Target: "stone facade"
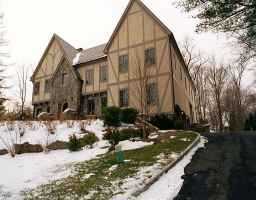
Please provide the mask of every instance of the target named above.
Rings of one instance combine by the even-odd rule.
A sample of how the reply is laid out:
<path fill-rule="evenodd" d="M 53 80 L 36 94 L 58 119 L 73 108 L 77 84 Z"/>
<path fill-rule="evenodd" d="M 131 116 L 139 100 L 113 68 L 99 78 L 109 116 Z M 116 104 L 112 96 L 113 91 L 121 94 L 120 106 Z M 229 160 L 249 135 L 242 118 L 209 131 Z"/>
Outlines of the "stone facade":
<path fill-rule="evenodd" d="M 60 113 L 64 111 L 68 108 L 73 109 L 71 110 L 79 111 L 80 109 L 81 94 L 82 82 L 81 80 L 77 79 L 75 72 L 72 69 L 67 62 L 68 61 L 63 60 L 54 75 L 52 79 L 52 82 L 50 106 L 50 112 L 55 113 Z"/>

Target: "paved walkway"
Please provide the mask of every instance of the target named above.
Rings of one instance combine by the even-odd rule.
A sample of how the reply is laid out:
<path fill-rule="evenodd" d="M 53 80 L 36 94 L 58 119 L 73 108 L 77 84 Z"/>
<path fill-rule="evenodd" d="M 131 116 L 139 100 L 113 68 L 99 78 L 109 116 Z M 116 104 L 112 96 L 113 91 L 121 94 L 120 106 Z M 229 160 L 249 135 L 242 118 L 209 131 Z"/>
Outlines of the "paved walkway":
<path fill-rule="evenodd" d="M 204 149 L 200 149 L 194 156 L 191 163 L 185 168 L 184 183 L 181 190 L 175 200 L 250 200 L 256 200 L 256 134 L 242 133 L 244 134 L 219 134 L 215 135 L 209 134 L 204 135 L 209 141 Z"/>

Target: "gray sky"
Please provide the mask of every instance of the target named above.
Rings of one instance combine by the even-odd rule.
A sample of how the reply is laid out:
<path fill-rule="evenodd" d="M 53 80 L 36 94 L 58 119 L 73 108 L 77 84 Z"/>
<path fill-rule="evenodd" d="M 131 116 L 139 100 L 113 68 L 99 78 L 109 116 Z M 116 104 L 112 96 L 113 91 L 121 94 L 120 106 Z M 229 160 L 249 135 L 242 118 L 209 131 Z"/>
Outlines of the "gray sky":
<path fill-rule="evenodd" d="M 8 28 L 7 37 L 10 42 L 10 49 L 11 59 L 16 65 L 10 68 L 9 73 L 15 76 L 15 71 L 19 65 L 30 65 L 35 68 L 53 33 L 57 33 L 68 42 L 77 48 L 81 47 L 85 49 L 99 44 L 107 42 L 129 0 L 0 0 L 0 6 L 5 15 L 5 26 Z M 169 28 L 170 28 L 179 44 L 187 35 L 197 42 L 199 48 L 204 52 L 208 54 L 215 54 L 219 61 L 228 59 L 233 57 L 233 51 L 230 44 L 231 40 L 223 34 L 206 33 L 200 34 L 195 34 L 195 27 L 197 20 L 192 18 L 189 14 L 184 13 L 173 5 L 174 0 L 142 0 Z M 252 78 L 249 72 L 245 82 L 246 85 L 250 84 Z M 8 81 L 13 85 L 15 85 L 15 77 L 11 76 Z M 15 86 L 7 93 L 14 97 Z M 29 91 L 29 102 L 31 98 L 31 91 Z"/>

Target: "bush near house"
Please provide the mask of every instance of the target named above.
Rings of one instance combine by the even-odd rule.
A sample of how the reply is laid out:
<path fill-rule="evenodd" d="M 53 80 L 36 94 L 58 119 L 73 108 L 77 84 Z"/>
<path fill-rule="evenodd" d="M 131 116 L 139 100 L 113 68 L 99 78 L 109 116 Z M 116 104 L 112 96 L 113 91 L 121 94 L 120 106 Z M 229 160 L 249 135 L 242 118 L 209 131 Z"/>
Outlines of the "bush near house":
<path fill-rule="evenodd" d="M 70 151 L 77 151 L 81 150 L 82 146 L 80 141 L 76 136 L 74 133 L 73 135 L 72 135 L 69 137 L 68 148 Z"/>
<path fill-rule="evenodd" d="M 132 108 L 125 108 L 121 110 L 120 118 L 121 122 L 127 123 L 130 124 L 134 124 L 134 123 L 136 120 L 138 113 L 138 111 L 136 109 Z"/>
<path fill-rule="evenodd" d="M 187 121 L 186 123 L 187 118 L 186 115 L 182 116 L 182 117 L 175 114 L 174 116 L 171 116 L 167 114 L 159 114 L 150 118 L 149 122 L 153 125 L 157 127 L 162 130 L 166 130 L 175 129 L 179 130 L 182 129 L 186 129 L 186 127 Z"/>
<path fill-rule="evenodd" d="M 107 107 L 103 108 L 102 112 L 103 116 L 104 124 L 110 126 L 114 126 L 116 127 L 120 125 L 120 117 L 121 109 L 119 107 L 115 107 L 114 106 L 110 107 Z"/>
<path fill-rule="evenodd" d="M 112 145 L 116 145 L 121 141 L 128 140 L 132 138 L 143 138 L 143 133 L 142 129 L 137 129 L 127 128 L 129 129 L 124 129 L 120 130 L 116 129 L 108 129 L 106 134 L 105 134 L 103 139 L 109 140 Z"/>
<path fill-rule="evenodd" d="M 93 133 L 89 133 L 87 134 L 83 137 L 79 139 L 81 146 L 82 147 L 86 146 L 90 146 L 92 149 L 93 144 L 98 141 L 99 141 L 98 137 Z"/>
<path fill-rule="evenodd" d="M 158 114 L 160 115 L 156 115 L 152 117 L 151 118 L 149 122 L 153 125 L 157 127 L 162 130 L 165 130 L 174 129 L 175 125 L 174 127 L 174 119 L 169 116 L 166 114 Z"/>

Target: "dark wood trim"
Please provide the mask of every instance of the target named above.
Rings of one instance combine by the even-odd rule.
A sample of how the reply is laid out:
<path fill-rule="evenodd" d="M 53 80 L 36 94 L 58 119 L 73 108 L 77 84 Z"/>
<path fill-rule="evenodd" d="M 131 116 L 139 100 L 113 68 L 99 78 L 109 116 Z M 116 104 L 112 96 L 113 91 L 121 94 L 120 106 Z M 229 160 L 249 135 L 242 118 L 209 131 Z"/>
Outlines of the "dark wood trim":
<path fill-rule="evenodd" d="M 168 36 L 163 36 L 165 37 L 159 37 L 161 38 L 146 41 L 133 45 L 129 45 L 129 44 L 128 42 L 128 46 L 124 48 L 119 49 L 120 51 L 124 51 L 131 48 L 135 48 L 140 46 L 150 44 L 156 42 L 154 41 L 158 42 L 159 41 L 168 39 Z M 108 54 L 116 53 L 118 50 L 118 49 L 110 51 L 109 52 Z"/>
<path fill-rule="evenodd" d="M 137 78 L 132 78 L 134 79 L 126 80 L 122 81 L 113 83 L 108 83 L 108 85 L 109 87 L 122 84 L 128 84 L 129 80 L 131 82 L 135 81 L 139 81 L 141 79 Z M 163 72 L 165 73 L 161 73 L 157 75 L 153 75 L 148 78 L 151 79 L 158 78 L 158 77 L 160 78 L 162 76 L 166 76 L 168 75 L 169 77 L 170 73 L 171 72 Z"/>
<path fill-rule="evenodd" d="M 74 66 L 73 67 L 77 69 L 82 67 L 86 67 L 91 65 L 96 64 L 98 63 L 107 61 L 108 57 L 107 55 L 103 57 L 102 57 L 89 61 L 82 63 L 80 63 Z"/>
<path fill-rule="evenodd" d="M 175 94 L 174 79 L 173 64 L 173 58 L 172 49 L 171 40 L 169 43 L 169 48 L 170 54 L 169 52 L 170 64 L 171 66 L 170 67 L 172 82 L 172 98 L 173 106 L 172 104 L 173 108 L 173 113 L 175 110 L 175 103 L 176 105 Z"/>

